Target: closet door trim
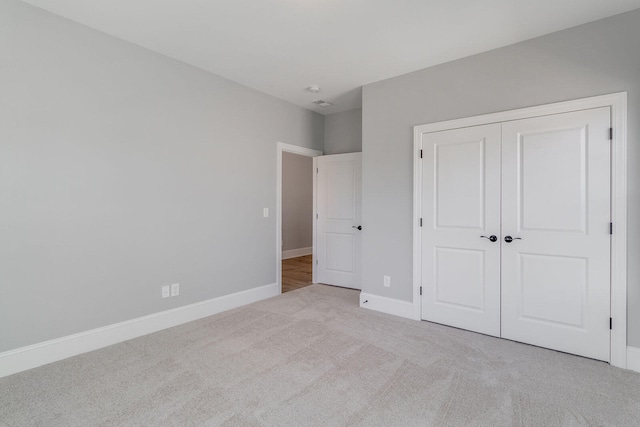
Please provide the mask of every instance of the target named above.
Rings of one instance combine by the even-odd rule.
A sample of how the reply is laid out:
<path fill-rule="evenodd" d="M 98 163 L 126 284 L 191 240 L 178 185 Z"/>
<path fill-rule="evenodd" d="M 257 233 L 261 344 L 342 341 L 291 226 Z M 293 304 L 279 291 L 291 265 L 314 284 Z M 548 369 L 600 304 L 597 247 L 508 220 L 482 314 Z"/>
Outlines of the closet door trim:
<path fill-rule="evenodd" d="M 611 311 L 613 320 L 611 334 L 611 350 L 610 365 L 627 369 L 627 205 L 627 92 L 611 94 L 514 110 L 435 123 L 414 126 L 414 204 L 413 227 L 413 295 L 414 319 L 421 320 L 421 301 L 420 288 L 422 280 L 421 273 L 421 239 L 420 220 L 422 216 L 421 208 L 422 182 L 422 164 L 421 159 L 422 134 L 452 129 L 503 122 L 603 107 L 611 107 L 612 139 L 611 164 L 611 215 L 613 226 L 613 233 L 611 241 Z"/>

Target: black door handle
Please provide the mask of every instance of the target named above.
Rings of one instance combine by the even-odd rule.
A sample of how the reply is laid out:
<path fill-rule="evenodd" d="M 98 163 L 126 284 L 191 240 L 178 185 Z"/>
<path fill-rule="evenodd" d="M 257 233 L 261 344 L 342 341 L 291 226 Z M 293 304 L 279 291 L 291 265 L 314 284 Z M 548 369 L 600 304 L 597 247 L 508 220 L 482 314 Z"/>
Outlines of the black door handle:
<path fill-rule="evenodd" d="M 504 240 L 506 243 L 510 243 L 514 240 L 522 240 L 522 238 L 518 237 L 513 237 L 508 235 L 506 236 L 505 236 Z"/>
<path fill-rule="evenodd" d="M 357 228 L 358 230 L 362 230 L 362 226 L 352 226 L 352 228 Z"/>
<path fill-rule="evenodd" d="M 479 237 L 484 238 L 485 238 L 491 241 L 492 242 L 496 242 L 497 240 L 497 236 L 493 235 L 489 236 L 485 236 L 483 235 Z"/>

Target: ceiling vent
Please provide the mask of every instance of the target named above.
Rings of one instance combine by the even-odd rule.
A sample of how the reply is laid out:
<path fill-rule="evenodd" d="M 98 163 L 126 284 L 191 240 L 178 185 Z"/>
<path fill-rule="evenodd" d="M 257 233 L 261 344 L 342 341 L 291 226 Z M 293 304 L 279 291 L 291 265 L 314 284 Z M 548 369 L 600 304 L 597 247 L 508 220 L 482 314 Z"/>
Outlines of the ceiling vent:
<path fill-rule="evenodd" d="M 335 104 L 322 100 L 315 100 L 317 101 L 313 101 L 313 103 L 321 107 L 328 107 L 333 105 Z"/>

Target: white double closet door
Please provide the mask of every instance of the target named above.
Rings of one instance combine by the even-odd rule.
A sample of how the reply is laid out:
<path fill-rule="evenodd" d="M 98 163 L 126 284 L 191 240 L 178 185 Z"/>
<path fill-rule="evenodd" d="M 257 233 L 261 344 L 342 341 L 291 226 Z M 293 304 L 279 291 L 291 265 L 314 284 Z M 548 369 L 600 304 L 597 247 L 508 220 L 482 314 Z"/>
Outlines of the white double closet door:
<path fill-rule="evenodd" d="M 423 134 L 421 230 L 422 276 L 422 319 L 606 361 L 610 359 L 610 108 L 594 109 Z"/>

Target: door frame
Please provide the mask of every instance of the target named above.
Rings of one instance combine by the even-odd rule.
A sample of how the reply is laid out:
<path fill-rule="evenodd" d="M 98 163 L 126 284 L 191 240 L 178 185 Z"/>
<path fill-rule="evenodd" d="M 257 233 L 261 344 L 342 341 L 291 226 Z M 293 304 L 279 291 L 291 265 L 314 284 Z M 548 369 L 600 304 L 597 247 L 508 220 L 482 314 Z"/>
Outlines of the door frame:
<path fill-rule="evenodd" d="M 610 339 L 610 365 L 627 369 L 627 92 L 611 94 L 549 104 L 422 125 L 414 126 L 414 183 L 413 212 L 413 292 L 414 319 L 421 320 L 421 301 L 420 288 L 422 280 L 421 273 L 421 235 L 420 231 L 422 180 L 422 164 L 420 155 L 422 134 L 453 129 L 543 116 L 602 107 L 610 107 L 613 132 L 611 144 L 611 220 L 613 224 L 613 233 L 611 237 L 611 315 L 613 322 Z"/>
<path fill-rule="evenodd" d="M 277 158 L 276 199 L 276 273 L 277 277 L 276 280 L 278 287 L 278 294 L 282 294 L 282 167 L 283 153 L 286 152 L 313 158 L 319 156 L 324 155 L 322 151 L 302 147 L 281 142 L 277 142 Z M 313 262 L 315 262 L 316 250 L 316 221 L 313 221 L 313 235 L 312 240 Z M 313 212 L 316 212 L 316 174 L 313 174 Z M 312 281 L 315 283 L 315 268 Z"/>

